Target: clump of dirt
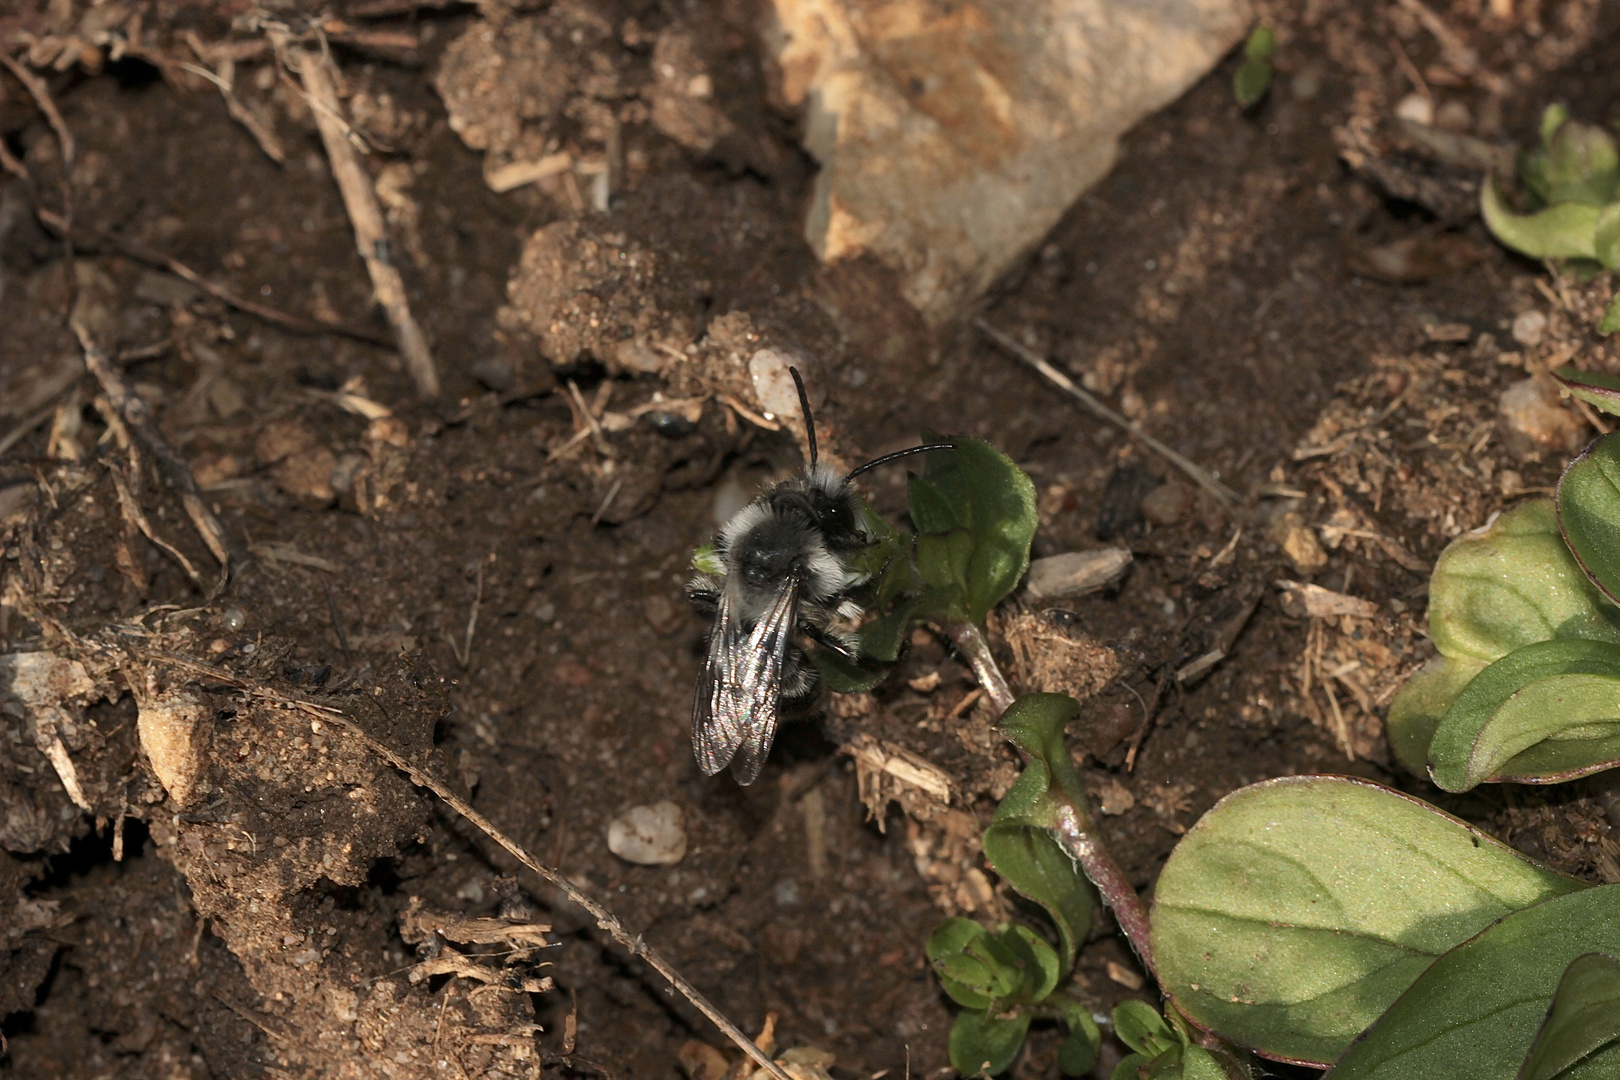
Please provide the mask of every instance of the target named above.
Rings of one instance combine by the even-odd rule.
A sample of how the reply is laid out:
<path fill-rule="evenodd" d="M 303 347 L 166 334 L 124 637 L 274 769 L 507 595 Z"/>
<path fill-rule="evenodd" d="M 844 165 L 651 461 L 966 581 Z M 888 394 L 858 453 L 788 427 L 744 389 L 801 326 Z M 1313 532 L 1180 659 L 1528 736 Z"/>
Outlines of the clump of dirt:
<path fill-rule="evenodd" d="M 507 833 L 613 908 L 745 1030 L 834 1055 L 833 1077 L 944 1070 L 951 1009 L 926 972 L 921 942 L 943 914 L 1006 919 L 1018 903 L 981 861 L 978 835 L 1019 768 L 966 664 L 938 634 L 918 629 L 891 679 L 784 728 L 764 776 L 748 789 L 700 777 L 688 754 L 691 696 L 705 629 L 682 596 L 690 554 L 766 478 L 803 465 L 789 416 L 766 415 L 751 360 L 766 349 L 805 368 L 825 452 L 852 461 L 909 444 L 922 428 L 987 437 L 1030 473 L 1040 494 L 1037 557 L 1118 544 L 1134 558 L 1116 586 L 1052 603 L 1017 594 L 991 619 L 991 643 L 1019 690 L 1058 689 L 1084 699 L 1072 747 L 1122 867 L 1146 890 L 1180 834 L 1231 789 L 1276 774 L 1347 771 L 1420 792 L 1563 870 L 1617 880 L 1613 796 L 1602 781 L 1447 799 L 1390 763 L 1381 718 L 1403 678 L 1430 656 L 1422 622 L 1427 571 L 1444 544 L 1518 496 L 1545 490 L 1594 420 L 1545 391 L 1545 370 L 1566 361 L 1620 373 L 1615 346 L 1591 331 L 1612 285 L 1559 279 L 1503 252 L 1457 204 L 1462 174 L 1427 161 L 1387 123 L 1418 72 L 1434 107 L 1481 139 L 1528 138 L 1547 99 L 1602 120 L 1617 104 L 1599 66 L 1616 28 L 1585 0 L 1541 5 L 1531 27 L 1457 7 L 1443 36 L 1404 8 L 1343 4 L 1264 11 L 1281 40 L 1272 95 L 1250 114 L 1230 100 L 1230 63 L 1126 139 L 1120 165 L 986 302 L 982 315 L 1244 496 L 1228 508 L 1114 427 L 1092 420 L 970 328 L 931 337 L 871 262 L 819 267 L 800 235 L 810 177 L 789 117 L 771 111 L 747 4 L 683 12 L 645 2 L 473 10 L 372 0 L 289 30 L 327 43 L 447 392 L 422 403 L 387 340 L 307 103 L 251 23 L 167 5 L 51 5 L 8 19 L 73 138 L 73 256 L 35 210 L 62 212 L 63 144 L 24 85 L 0 74 L 0 134 L 27 174 L 0 185 L 0 907 L 0 1033 L 17 1076 L 676 1076 L 682 1045 L 722 1037 L 577 908 L 323 717 L 340 714 L 448 784 Z M 233 548 L 228 579 L 145 445 L 84 366 L 66 311 L 106 349 L 195 479 Z M 632 865 L 608 851 L 608 825 L 632 806 L 678 805 L 687 849 L 676 865 Z M 1151 992 L 1103 919 L 1075 977 L 1097 1008 Z M 901 521 L 906 488 L 901 468 L 862 478 L 878 512 Z M 1037 1029 L 1014 1075 L 1054 1075 L 1057 1034 Z M 311 334 L 256 316 L 244 299 L 344 330 Z"/>

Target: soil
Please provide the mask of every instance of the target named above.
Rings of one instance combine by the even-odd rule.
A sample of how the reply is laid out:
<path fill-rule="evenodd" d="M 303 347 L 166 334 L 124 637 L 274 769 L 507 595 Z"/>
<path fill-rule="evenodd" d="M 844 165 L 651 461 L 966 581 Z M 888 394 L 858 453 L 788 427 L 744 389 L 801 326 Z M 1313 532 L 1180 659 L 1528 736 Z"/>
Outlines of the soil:
<path fill-rule="evenodd" d="M 1415 158 L 1381 126 L 1416 75 L 1478 135 L 1527 141 L 1549 100 L 1593 121 L 1617 116 L 1614 9 L 1549 0 L 1503 22 L 1467 0 L 1439 6 L 1461 46 L 1401 7 L 1338 1 L 1264 8 L 1281 44 L 1271 95 L 1247 113 L 1231 97 L 1235 57 L 1125 139 L 1119 165 L 973 313 L 930 333 L 875 263 L 818 264 L 799 236 L 813 166 L 795 146 L 795 119 L 772 110 L 753 6 L 615 0 L 505 13 L 552 50 L 544 110 L 492 95 L 485 115 L 447 114 L 490 63 L 472 5 L 356 3 L 329 41 L 385 203 L 413 309 L 433 345 L 446 393 L 423 404 L 386 335 L 309 107 L 264 51 L 241 50 L 234 92 L 284 146 L 279 166 L 202 77 L 188 42 L 258 41 L 219 10 L 155 2 L 117 59 L 58 3 L 0 19 L 35 42 L 35 60 L 73 140 L 74 263 L 31 209 L 61 209 L 62 144 L 21 83 L 0 75 L 0 135 L 34 178 L 0 187 L 0 432 L 22 431 L 0 456 L 0 654 L 52 653 L 72 691 L 56 698 L 58 729 L 89 810 L 71 801 L 25 709 L 0 713 L 0 1072 L 21 1077 L 671 1076 L 689 1039 L 730 1049 L 692 1007 L 484 836 L 294 698 L 337 709 L 450 784 L 496 825 L 619 913 L 742 1028 L 836 1054 L 833 1076 L 944 1075 L 951 1010 L 921 958 L 927 930 L 946 913 L 1001 919 L 1018 906 L 980 860 L 976 835 L 1018 768 L 966 664 L 925 628 L 873 693 L 835 698 L 784 730 L 758 783 L 701 778 L 688 751 L 691 701 L 705 629 L 682 593 L 691 552 L 764 479 L 801 467 L 796 439 L 752 411 L 746 358 L 768 344 L 802 357 L 830 456 L 854 462 L 910 443 L 922 429 L 988 438 L 1036 479 L 1042 515 L 1035 556 L 1117 544 L 1135 556 L 1117 587 L 1044 607 L 1016 594 L 991 619 L 992 642 L 1017 686 L 1083 696 L 1072 751 L 1103 808 L 1107 843 L 1146 891 L 1181 833 L 1228 791 L 1270 776 L 1325 771 L 1366 776 L 1427 797 L 1569 873 L 1618 879 L 1605 780 L 1449 798 L 1391 763 L 1381 720 L 1403 678 L 1433 654 L 1423 630 L 1427 570 L 1445 543 L 1517 498 L 1549 489 L 1590 419 L 1555 401 L 1551 431 L 1517 429 L 1500 414 L 1501 392 L 1559 361 L 1620 373 L 1620 351 L 1592 331 L 1612 284 L 1561 279 L 1498 248 L 1456 202 L 1471 179 Z M 62 313 L 69 308 L 119 363 L 222 522 L 235 562 L 227 587 L 171 485 L 99 396 Z M 1116 428 L 1092 418 L 973 328 L 979 316 L 1044 356 L 1245 497 L 1223 507 Z M 630 807 L 666 800 L 682 808 L 688 845 L 678 865 L 631 865 L 608 851 L 608 823 Z M 1076 975 L 1100 1009 L 1145 990 L 1128 947 L 1102 919 Z M 159 250 L 242 297 L 364 333 L 293 333 L 154 268 L 128 241 Z M 603 164 L 497 194 L 485 173 L 557 146 Z M 1376 615 L 1312 617 L 1289 604 L 1277 581 L 1310 582 L 1373 602 Z M 181 731 L 167 764 L 140 749 L 136 701 L 166 703 Z M 1014 1075 L 1056 1076 L 1057 1032 L 1036 1030 Z M 903 521 L 904 470 L 865 478 L 875 509 Z M 669 98 L 667 68 L 713 80 L 708 112 Z M 934 769 L 946 798 L 872 769 L 888 755 Z M 456 938 L 477 917 L 501 920 L 497 941 Z M 1547 317 L 1539 335 L 1512 332 L 1526 311 Z"/>

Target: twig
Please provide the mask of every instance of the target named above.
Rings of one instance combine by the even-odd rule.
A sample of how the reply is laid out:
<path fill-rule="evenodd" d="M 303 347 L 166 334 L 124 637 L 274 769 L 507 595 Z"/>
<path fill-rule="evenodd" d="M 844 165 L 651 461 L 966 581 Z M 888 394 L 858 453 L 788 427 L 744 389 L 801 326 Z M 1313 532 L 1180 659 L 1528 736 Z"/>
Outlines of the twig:
<path fill-rule="evenodd" d="M 9 55 L 0 52 L 0 62 L 22 83 L 46 118 L 60 145 L 62 172 L 60 182 L 63 220 L 72 223 L 75 203 L 72 187 L 72 174 L 76 158 L 76 142 L 50 94 L 45 82 Z M 74 254 L 70 229 L 62 236 L 67 274 L 68 293 L 65 311 L 72 311 L 76 289 L 76 276 L 74 270 Z"/>
<path fill-rule="evenodd" d="M 364 328 L 299 316 L 239 296 L 231 290 L 204 277 L 177 260 L 141 242 L 97 229 L 70 225 L 64 217 L 37 205 L 36 214 L 43 224 L 60 234 L 69 235 L 83 242 L 87 237 L 105 244 L 136 261 L 165 269 L 233 308 L 300 334 L 335 334 L 374 345 L 393 347 L 393 341 L 385 336 Z"/>
<path fill-rule="evenodd" d="M 26 417 L 10 431 L 0 438 L 0 454 L 4 454 L 36 428 L 54 415 L 57 405 L 54 397 L 52 401 L 34 413 Z"/>
<path fill-rule="evenodd" d="M 615 915 L 563 875 L 545 865 L 439 781 L 366 732 L 339 710 L 277 691 L 232 672 L 183 655 L 140 648 L 134 652 L 145 659 L 171 665 L 217 683 L 232 686 L 272 704 L 299 711 L 323 723 L 333 723 L 353 735 L 418 786 L 426 788 L 546 882 L 581 907 L 630 954 L 645 961 L 775 1080 L 794 1080 L 761 1050 L 639 935 L 632 935 Z"/>
<path fill-rule="evenodd" d="M 411 312 L 400 272 L 390 254 L 391 248 L 376 192 L 349 139 L 329 66 L 330 56 L 299 48 L 288 55 L 315 107 L 313 111 L 333 172 L 354 229 L 357 247 L 370 275 L 378 303 L 383 307 L 401 355 L 421 397 L 436 398 L 442 388 L 426 338 Z"/>
<path fill-rule="evenodd" d="M 982 319 L 977 319 L 975 325 L 993 341 L 1032 367 L 1099 417 L 1122 429 L 1183 472 L 1221 503 L 1229 507 L 1237 505 L 1242 501 L 1237 493 L 1203 468 L 1149 434 L 1140 424 L 1121 415 L 1075 383 L 1065 374 L 1041 357 Z"/>
<path fill-rule="evenodd" d="M 632 935 L 616 916 L 580 889 L 569 879 L 547 867 L 525 849 L 507 836 L 444 785 L 367 733 L 346 716 L 302 701 L 295 703 L 306 711 L 337 724 L 358 737 L 380 756 L 405 774 L 416 785 L 429 789 L 456 812 L 483 832 L 548 884 L 560 890 L 573 902 L 583 908 L 596 920 L 598 927 L 607 932 L 633 956 L 639 957 L 652 967 L 765 1071 L 778 1080 L 791 1080 L 790 1076 L 755 1044 L 638 935 Z"/>
<path fill-rule="evenodd" d="M 1098 833 L 1095 824 L 1095 814 L 1088 801 L 1073 803 L 1063 798 L 1055 838 L 1096 887 L 1105 904 L 1113 911 L 1117 922 L 1145 967 L 1157 977 L 1153 958 L 1147 909 L 1126 875 Z M 1004 712 L 1014 701 L 1010 688 L 979 628 L 970 622 L 946 626 L 945 631 L 969 662 L 983 689 L 999 712 Z"/>
<path fill-rule="evenodd" d="M 83 348 L 86 366 L 101 384 L 111 405 L 122 417 L 132 434 L 155 460 L 167 483 L 178 493 L 186 513 L 204 542 L 221 566 L 221 575 L 211 595 L 217 595 L 229 577 L 231 561 L 228 541 L 224 530 L 198 489 L 189 467 L 170 446 L 158 427 L 147 403 L 136 393 L 123 374 L 102 349 L 93 342 L 82 324 L 74 323 L 73 328 Z"/>
<path fill-rule="evenodd" d="M 216 73 L 199 66 L 183 62 L 178 66 L 210 81 L 218 87 L 225 101 L 229 115 L 251 135 L 264 153 L 279 165 L 285 166 L 285 150 L 274 130 L 246 107 L 234 94 L 235 59 L 227 53 L 216 57 L 194 31 L 188 30 L 182 35 L 200 61 L 217 63 L 219 69 Z"/>
<path fill-rule="evenodd" d="M 142 533 L 151 542 L 175 560 L 201 591 L 207 593 L 208 586 L 197 569 L 182 552 L 157 535 L 129 487 L 123 475 L 116 469 L 111 469 L 110 473 L 120 504 L 121 509 L 127 521 Z"/>

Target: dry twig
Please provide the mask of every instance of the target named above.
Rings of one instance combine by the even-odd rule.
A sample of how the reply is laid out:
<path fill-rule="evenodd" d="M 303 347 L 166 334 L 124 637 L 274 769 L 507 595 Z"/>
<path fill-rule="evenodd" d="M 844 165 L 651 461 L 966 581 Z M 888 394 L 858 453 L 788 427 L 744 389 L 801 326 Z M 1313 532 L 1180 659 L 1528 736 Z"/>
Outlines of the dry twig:
<path fill-rule="evenodd" d="M 189 467 L 171 447 L 158 427 L 149 407 L 105 352 L 93 342 L 83 326 L 76 323 L 73 327 L 83 348 L 86 366 L 101 384 L 111 405 L 123 419 L 132 435 L 154 459 L 166 481 L 178 494 L 189 518 L 221 568 L 220 578 L 210 595 L 217 595 L 228 578 L 231 564 L 230 547 L 224 529 L 200 493 Z"/>
<path fill-rule="evenodd" d="M 1138 423 L 1119 414 L 1089 392 L 1078 386 L 1063 372 L 983 319 L 977 319 L 975 325 L 993 341 L 1029 365 L 1096 415 L 1126 432 L 1179 469 L 1222 504 L 1231 507 L 1242 502 L 1237 493 L 1204 469 L 1151 435 Z"/>
<path fill-rule="evenodd" d="M 391 245 L 373 184 L 361 165 L 342 114 L 331 70 L 330 54 L 298 49 L 288 52 L 289 65 L 298 72 L 311 103 L 333 173 L 355 231 L 357 248 L 371 278 L 378 303 L 383 307 L 397 345 L 421 397 L 434 398 L 440 393 L 440 380 L 424 334 L 411 312 L 400 271 L 390 255 Z"/>

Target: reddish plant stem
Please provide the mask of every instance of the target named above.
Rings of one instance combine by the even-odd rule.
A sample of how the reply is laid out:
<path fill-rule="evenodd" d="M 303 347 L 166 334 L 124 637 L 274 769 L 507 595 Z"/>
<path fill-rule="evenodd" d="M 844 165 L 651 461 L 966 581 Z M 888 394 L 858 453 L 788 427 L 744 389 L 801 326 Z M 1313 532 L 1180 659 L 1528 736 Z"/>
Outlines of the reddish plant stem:
<path fill-rule="evenodd" d="M 1078 804 L 1062 797 L 1058 825 L 1053 831 L 1056 840 L 1093 883 L 1148 972 L 1157 978 L 1151 943 L 1149 916 L 1145 905 L 1095 827 L 1095 813 L 1088 799 Z M 983 690 L 999 712 L 1004 712 L 1014 703 L 1014 695 L 981 630 L 973 623 L 946 624 L 945 632 L 971 666 Z"/>

